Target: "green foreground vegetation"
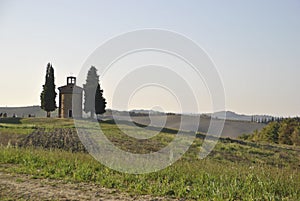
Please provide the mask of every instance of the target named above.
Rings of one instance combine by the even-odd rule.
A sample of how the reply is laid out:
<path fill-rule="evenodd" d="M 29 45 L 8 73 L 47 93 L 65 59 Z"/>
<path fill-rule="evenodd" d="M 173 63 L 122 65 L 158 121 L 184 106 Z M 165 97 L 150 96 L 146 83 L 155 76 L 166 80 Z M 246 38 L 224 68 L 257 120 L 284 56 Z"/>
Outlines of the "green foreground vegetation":
<path fill-rule="evenodd" d="M 15 147 L 4 143 L 0 148 L 0 170 L 12 173 L 28 174 L 35 178 L 61 179 L 67 182 L 92 182 L 104 187 L 117 189 L 132 194 L 145 194 L 178 198 L 184 198 L 200 200 L 298 200 L 300 196 L 300 149 L 296 146 L 263 144 L 239 140 L 221 139 L 211 154 L 203 160 L 198 159 L 198 155 L 202 142 L 202 135 L 198 133 L 198 137 L 185 155 L 174 164 L 163 170 L 153 173 L 137 175 L 121 173 L 110 169 L 101 164 L 86 153 L 78 152 L 74 153 L 57 149 L 48 149 L 28 147 Z M 122 149 L 138 153 L 144 153 L 154 151 L 164 146 L 173 139 L 174 135 L 171 130 L 165 130 L 158 135 L 149 140 L 139 142 L 140 146 L 136 146 L 136 141 L 125 135 L 113 122 L 101 122 L 101 127 L 109 139 Z M 15 136 L 20 131 L 19 136 L 26 136 L 28 132 L 23 132 L 22 129 L 29 131 L 39 128 L 44 128 L 50 131 L 56 128 L 74 128 L 72 120 L 48 119 L 33 119 L 8 119 L 0 122 L 0 135 L 4 135 L 11 128 L 15 133 L 8 133 L 4 137 Z M 123 129 L 134 132 L 134 128 L 124 124 Z"/>

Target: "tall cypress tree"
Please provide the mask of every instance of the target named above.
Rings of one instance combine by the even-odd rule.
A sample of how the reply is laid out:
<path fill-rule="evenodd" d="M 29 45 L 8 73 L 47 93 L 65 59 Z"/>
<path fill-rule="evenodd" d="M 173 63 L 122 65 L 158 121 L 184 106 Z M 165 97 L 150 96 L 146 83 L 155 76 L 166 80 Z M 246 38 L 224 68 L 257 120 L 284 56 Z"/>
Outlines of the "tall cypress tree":
<path fill-rule="evenodd" d="M 84 111 L 86 112 L 90 112 L 91 118 L 93 118 L 95 113 L 95 100 L 96 90 L 99 83 L 99 77 L 97 73 L 97 69 L 93 66 L 92 65 L 88 72 L 86 82 L 87 83 L 83 85 L 84 91 Z"/>
<path fill-rule="evenodd" d="M 49 62 L 47 65 L 46 77 L 45 78 L 45 83 L 43 86 L 43 90 L 40 96 L 41 102 L 41 108 L 47 112 L 47 117 L 49 117 L 51 116 L 51 112 L 55 111 L 56 107 L 56 97 L 57 93 L 55 91 L 55 85 L 54 80 L 55 82 L 54 74 L 54 70 L 51 64 Z"/>
<path fill-rule="evenodd" d="M 96 90 L 95 99 L 95 111 L 96 115 L 102 114 L 106 112 L 105 107 L 106 109 L 106 101 L 104 97 L 103 96 L 103 91 L 100 87 L 100 84 L 99 83 Z"/>

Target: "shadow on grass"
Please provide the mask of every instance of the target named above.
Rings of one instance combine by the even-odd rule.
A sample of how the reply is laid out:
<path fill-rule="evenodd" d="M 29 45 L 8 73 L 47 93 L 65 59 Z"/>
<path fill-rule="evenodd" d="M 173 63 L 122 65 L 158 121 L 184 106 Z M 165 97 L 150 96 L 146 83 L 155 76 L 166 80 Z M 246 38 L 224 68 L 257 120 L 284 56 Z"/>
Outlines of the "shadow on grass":
<path fill-rule="evenodd" d="M 129 122 L 125 120 L 118 120 L 118 124 L 120 123 L 124 125 L 132 126 L 132 123 L 137 126 L 141 128 L 142 128 L 153 131 L 163 132 L 173 134 L 177 134 L 178 132 L 178 130 L 166 128 L 164 127 L 165 128 L 160 128 L 146 125 L 137 123 L 138 122 Z M 103 123 L 112 124 L 116 124 L 115 120 L 113 119 L 109 119 L 111 120 L 100 121 Z M 187 133 L 189 133 L 188 131 Z"/>
<path fill-rule="evenodd" d="M 21 124 L 21 119 L 23 118 L 0 118 L 0 123 L 15 124 Z"/>

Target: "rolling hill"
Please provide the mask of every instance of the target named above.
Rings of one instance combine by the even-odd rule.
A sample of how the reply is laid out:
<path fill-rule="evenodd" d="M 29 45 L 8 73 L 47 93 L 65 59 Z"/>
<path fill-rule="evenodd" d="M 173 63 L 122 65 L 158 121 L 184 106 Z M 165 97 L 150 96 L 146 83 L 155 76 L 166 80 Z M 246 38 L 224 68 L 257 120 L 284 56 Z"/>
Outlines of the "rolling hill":
<path fill-rule="evenodd" d="M 191 130 L 195 124 L 194 117 L 192 116 L 185 115 L 184 120 L 185 121 L 181 121 L 181 115 L 155 115 L 151 116 L 151 120 L 148 116 L 131 116 L 131 119 L 126 116 L 117 116 L 118 119 L 123 120 L 129 121 L 133 121 L 139 124 L 146 125 L 150 125 L 154 127 L 161 127 L 162 122 L 165 122 L 164 127 L 177 130 L 181 127 L 182 130 Z M 261 130 L 266 125 L 260 123 L 245 121 L 229 120 L 225 120 L 224 127 L 221 136 L 224 137 L 236 138 L 243 134 L 247 134 L 251 133 L 255 130 Z M 210 117 L 205 116 L 201 116 L 198 131 L 203 133 L 207 133 L 210 123 Z M 221 121 L 220 119 L 215 121 Z"/>
<path fill-rule="evenodd" d="M 42 110 L 40 106 L 27 106 L 23 107 L 0 107 L 0 113 L 7 113 L 8 117 L 12 117 L 14 114 L 18 117 L 28 117 L 28 115 L 34 116 L 37 117 L 44 117 L 46 116 L 46 112 L 43 110 Z M 56 111 L 52 113 L 51 112 L 51 116 L 56 117 L 58 114 L 58 112 Z"/>
<path fill-rule="evenodd" d="M 132 115 L 131 119 L 125 116 L 129 112 L 123 111 L 117 111 L 108 109 L 105 115 L 106 117 L 111 118 L 112 112 L 116 115 L 118 119 L 129 121 L 133 120 L 135 122 L 139 124 L 147 125 L 151 124 L 151 126 L 161 127 L 162 122 L 165 122 L 165 127 L 172 129 L 178 129 L 182 126 L 182 130 L 192 130 L 194 119 L 193 115 L 185 115 L 185 120 L 181 125 L 181 115 L 177 114 L 167 115 L 167 120 L 165 120 L 166 115 L 160 112 L 144 110 L 138 110 L 130 111 L 139 115 Z M 228 119 L 225 120 L 224 128 L 222 134 L 223 137 L 228 137 L 235 138 L 243 134 L 247 134 L 251 133 L 255 130 L 260 130 L 266 125 L 254 122 L 249 122 L 249 117 L 251 120 L 251 116 L 243 115 L 235 114 L 237 113 L 227 111 L 226 113 Z M 7 113 L 10 118 L 14 114 L 18 117 L 28 117 L 29 114 L 38 117 L 46 117 L 46 112 L 41 109 L 40 106 L 29 106 L 27 107 L 0 107 L 0 113 Z M 200 121 L 198 132 L 206 133 L 209 127 L 210 123 L 210 117 L 206 115 L 202 115 Z M 222 112 L 217 113 L 213 113 L 212 117 L 220 119 L 224 118 L 224 116 L 221 116 Z M 57 117 L 58 113 L 57 110 L 50 115 L 53 117 Z M 152 121 L 151 122 L 148 115 L 150 112 Z M 220 121 L 222 120 L 215 120 Z"/>

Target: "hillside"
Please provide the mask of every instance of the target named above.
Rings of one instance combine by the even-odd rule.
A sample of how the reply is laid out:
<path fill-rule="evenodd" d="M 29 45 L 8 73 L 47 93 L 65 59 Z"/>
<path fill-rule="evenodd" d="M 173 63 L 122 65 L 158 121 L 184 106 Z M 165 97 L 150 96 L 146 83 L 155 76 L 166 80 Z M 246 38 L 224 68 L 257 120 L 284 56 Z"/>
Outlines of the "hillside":
<path fill-rule="evenodd" d="M 122 195 L 121 200 L 232 200 L 297 200 L 300 196 L 300 179 L 299 168 L 300 160 L 300 147 L 264 144 L 221 138 L 216 146 L 206 159 L 200 160 L 198 154 L 203 142 L 203 136 L 199 133 L 187 152 L 176 162 L 165 169 L 147 174 L 127 174 L 110 169 L 97 161 L 83 150 L 70 149 L 80 145 L 71 119 L 40 118 L 14 119 L 0 119 L 0 142 L 8 142 L 0 147 L 0 200 L 16 200 L 22 198 L 29 200 L 36 200 L 42 198 L 53 200 L 70 200 L 79 198 L 71 194 L 58 192 L 55 187 L 62 189 L 77 189 L 69 191 L 75 193 L 83 200 L 99 199 L 96 189 L 101 189 L 101 199 L 109 198 L 118 199 L 115 195 Z M 117 125 L 112 121 L 108 120 L 100 123 L 102 129 L 109 140 L 120 149 L 129 152 L 138 154 L 153 153 L 168 145 L 174 138 L 174 131 L 166 129 L 150 139 L 144 140 L 139 140 L 129 137 L 122 131 L 131 132 L 137 132 L 136 128 L 125 123 Z M 153 130 L 138 130 L 141 135 L 148 134 Z M 84 121 L 83 129 L 90 128 L 89 123 Z M 33 187 L 24 192 L 25 183 Z M 114 194 L 108 197 L 107 193 Z M 12 142 L 15 142 L 16 148 Z"/>
<path fill-rule="evenodd" d="M 224 126 L 221 136 L 226 137 L 236 138 L 244 134 L 249 134 L 256 130 L 260 130 L 266 125 L 259 123 L 246 121 L 242 121 L 226 120 Z M 185 115 L 185 121 L 181 123 L 181 115 L 168 115 L 166 121 L 165 125 L 164 127 L 172 129 L 180 129 L 180 125 L 183 130 L 191 130 L 195 124 L 193 116 L 189 116 Z M 132 119 L 121 115 L 116 118 L 124 120 L 131 121 L 131 119 L 136 123 L 144 125 L 148 125 L 150 124 L 155 127 L 161 127 L 162 122 L 165 122 L 165 115 L 155 115 L 151 116 L 152 122 L 148 116 L 131 116 Z M 201 116 L 198 131 L 206 134 L 210 124 L 210 117 Z M 221 121 L 220 119 L 215 121 Z"/>

